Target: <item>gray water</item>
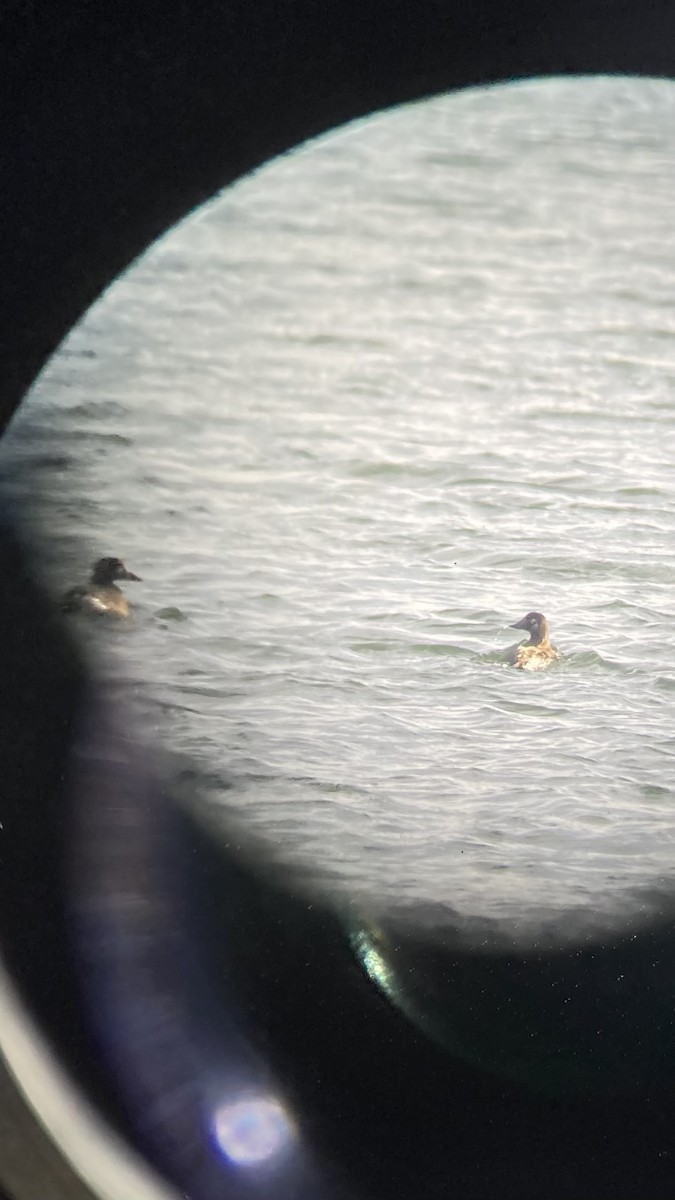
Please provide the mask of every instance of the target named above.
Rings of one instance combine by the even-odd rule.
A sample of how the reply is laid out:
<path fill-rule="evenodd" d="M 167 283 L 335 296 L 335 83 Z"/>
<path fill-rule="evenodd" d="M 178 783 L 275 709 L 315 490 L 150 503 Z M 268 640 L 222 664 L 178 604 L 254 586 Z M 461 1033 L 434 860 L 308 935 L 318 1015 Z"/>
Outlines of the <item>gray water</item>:
<path fill-rule="evenodd" d="M 49 527 L 40 545 L 54 590 L 79 581 L 100 554 L 120 554 L 144 581 L 126 588 L 137 606 L 132 626 L 92 630 L 109 678 L 131 682 L 144 736 L 192 756 L 211 812 L 232 814 L 309 875 L 385 906 L 444 905 L 479 915 L 617 906 L 636 890 L 670 882 L 675 858 L 675 258 L 675 88 L 667 82 L 596 79 L 540 82 L 468 92 L 379 116 L 282 158 L 226 193 L 170 233 L 109 290 L 53 358 L 16 420 L 3 453 L 6 498 L 34 498 L 28 528 Z M 546 613 L 565 662 L 533 676 L 505 667 L 500 654 L 518 638 L 507 626 L 533 607 Z"/>

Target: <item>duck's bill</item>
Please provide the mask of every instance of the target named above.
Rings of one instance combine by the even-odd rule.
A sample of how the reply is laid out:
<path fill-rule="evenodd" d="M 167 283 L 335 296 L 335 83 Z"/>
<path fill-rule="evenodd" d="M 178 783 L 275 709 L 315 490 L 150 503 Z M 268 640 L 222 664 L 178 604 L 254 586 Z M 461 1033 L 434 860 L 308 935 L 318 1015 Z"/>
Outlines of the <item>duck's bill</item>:
<path fill-rule="evenodd" d="M 125 580 L 130 581 L 142 581 L 141 577 L 128 570 L 125 568 L 124 572 L 118 577 Z"/>
<path fill-rule="evenodd" d="M 516 629 L 526 629 L 527 627 L 526 623 L 525 618 L 523 618 L 517 622 L 510 625 L 509 627 Z"/>

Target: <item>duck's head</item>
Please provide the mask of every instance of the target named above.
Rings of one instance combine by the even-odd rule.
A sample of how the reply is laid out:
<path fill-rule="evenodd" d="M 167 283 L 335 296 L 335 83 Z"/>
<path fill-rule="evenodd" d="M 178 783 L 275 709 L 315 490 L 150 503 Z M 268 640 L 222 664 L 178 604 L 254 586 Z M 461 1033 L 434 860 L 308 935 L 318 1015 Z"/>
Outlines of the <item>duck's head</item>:
<path fill-rule="evenodd" d="M 104 557 L 96 562 L 92 568 L 91 583 L 101 585 L 108 585 L 120 580 L 135 581 L 140 581 L 140 577 L 128 570 L 122 560 L 116 557 Z"/>
<path fill-rule="evenodd" d="M 530 639 L 532 643 L 537 644 L 548 638 L 548 622 L 544 615 L 538 612 L 533 611 L 526 614 L 522 619 L 511 626 L 512 628 L 526 630 L 530 635 Z"/>

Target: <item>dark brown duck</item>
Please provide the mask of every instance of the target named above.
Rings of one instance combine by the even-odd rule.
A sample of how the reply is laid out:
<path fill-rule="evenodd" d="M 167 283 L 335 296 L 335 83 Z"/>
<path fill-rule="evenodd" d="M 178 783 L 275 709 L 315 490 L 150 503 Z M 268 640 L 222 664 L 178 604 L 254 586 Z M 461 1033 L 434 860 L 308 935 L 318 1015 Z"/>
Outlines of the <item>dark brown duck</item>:
<path fill-rule="evenodd" d="M 105 557 L 94 563 L 88 584 L 70 589 L 63 598 L 62 609 L 66 612 L 76 612 L 92 615 L 107 615 L 123 618 L 130 616 L 130 607 L 125 595 L 117 585 L 117 581 L 140 581 L 140 577 L 128 570 L 121 559 L 114 557 Z"/>
<path fill-rule="evenodd" d="M 534 611 L 528 613 L 519 621 L 513 624 L 511 628 L 522 629 L 530 634 L 529 641 L 521 643 L 510 650 L 507 655 L 507 661 L 516 668 L 531 671 L 545 669 L 562 658 L 559 651 L 551 644 L 547 619 L 543 614 Z"/>

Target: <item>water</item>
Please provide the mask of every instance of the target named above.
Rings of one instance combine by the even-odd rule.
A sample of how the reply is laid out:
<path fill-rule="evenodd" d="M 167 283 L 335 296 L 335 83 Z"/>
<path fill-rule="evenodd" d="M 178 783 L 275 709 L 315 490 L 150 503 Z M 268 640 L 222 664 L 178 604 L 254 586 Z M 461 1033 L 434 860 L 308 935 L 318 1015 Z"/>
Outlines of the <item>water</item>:
<path fill-rule="evenodd" d="M 119 553 L 145 581 L 126 589 L 138 605 L 132 627 L 95 629 L 109 677 L 131 680 L 149 737 L 193 756 L 211 812 L 233 813 L 308 875 L 387 907 L 438 906 L 483 915 L 619 906 L 636 890 L 670 882 L 675 856 L 675 541 L 675 273 L 672 199 L 675 182 L 675 88 L 668 82 L 598 79 L 539 82 L 470 92 L 384 115 L 281 159 L 228 192 L 170 234 L 106 294 L 49 365 L 13 426 L 3 453 L 6 497 L 39 496 L 26 519 L 34 530 L 48 517 L 49 539 L 41 548 L 55 590 L 80 580 L 94 557 Z M 566 661 L 542 676 L 514 672 L 499 657 L 517 639 L 507 627 L 532 607 L 544 611 Z"/>

